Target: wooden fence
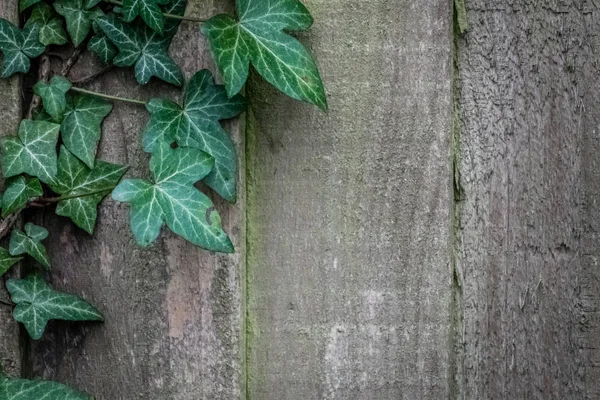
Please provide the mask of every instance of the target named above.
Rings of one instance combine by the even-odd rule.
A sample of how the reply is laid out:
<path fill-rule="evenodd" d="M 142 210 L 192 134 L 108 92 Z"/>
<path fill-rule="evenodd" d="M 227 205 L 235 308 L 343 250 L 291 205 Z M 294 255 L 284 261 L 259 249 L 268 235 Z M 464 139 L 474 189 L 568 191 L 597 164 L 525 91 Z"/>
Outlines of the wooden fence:
<path fill-rule="evenodd" d="M 91 238 L 51 212 L 38 216 L 51 231 L 48 249 L 55 266 L 50 278 L 55 287 L 85 296 L 106 314 L 105 324 L 51 324 L 42 340 L 33 342 L 20 334 L 7 309 L 0 309 L 0 357 L 11 374 L 60 381 L 94 394 L 98 400 L 223 400 L 551 399 L 600 399 L 599 257 L 600 199 L 600 5 L 591 0 L 466 0 L 466 15 L 456 15 L 451 0 L 305 0 L 317 23 L 299 38 L 318 57 L 331 107 L 327 114 L 279 95 L 255 76 L 247 87 L 251 108 L 240 120 L 225 125 L 237 144 L 240 166 L 239 201 L 234 207 L 214 199 L 238 252 L 232 255 L 211 255 L 165 232 L 149 250 L 136 246 L 128 227 L 127 208 L 108 199 L 101 208 L 97 233 Z M 140 106 L 118 104 L 105 123 L 100 158 L 131 166 L 131 175 L 147 174 L 147 156 L 140 147 L 140 133 L 149 116 Z M 184 22 L 170 50 L 188 77 L 200 68 L 214 69 L 197 23 Z M 178 93 L 173 87 L 155 82 L 139 88 L 129 71 L 119 70 L 93 82 L 92 89 L 144 99 Z M 21 112 L 21 80 L 0 81 L 0 115 L 6 135 L 15 132 Z M 201 17 L 234 10 L 232 0 L 190 0 L 186 14 Z M 92 57 L 84 57 L 70 75 L 76 79 L 101 68 Z M 17 21 L 17 0 L 2 0 L 0 15 Z M 457 21 L 465 17 L 471 27 L 461 35 Z"/>

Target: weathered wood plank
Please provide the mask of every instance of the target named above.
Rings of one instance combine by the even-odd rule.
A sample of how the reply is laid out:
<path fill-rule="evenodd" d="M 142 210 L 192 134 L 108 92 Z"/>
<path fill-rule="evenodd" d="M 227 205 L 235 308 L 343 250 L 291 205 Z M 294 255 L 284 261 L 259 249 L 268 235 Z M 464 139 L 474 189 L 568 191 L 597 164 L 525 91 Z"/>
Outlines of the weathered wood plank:
<path fill-rule="evenodd" d="M 48 248 L 55 267 L 50 275 L 51 282 L 59 288 L 82 294 L 106 314 L 105 324 L 51 324 L 42 341 L 32 343 L 27 356 L 29 372 L 32 376 L 58 380 L 94 394 L 98 400 L 139 399 L 173 400 L 220 399 L 229 400 L 239 398 L 242 371 L 240 355 L 241 297 L 239 269 L 243 259 L 244 175 L 241 175 L 239 206 L 230 206 L 217 201 L 226 228 L 239 251 L 231 256 L 211 255 L 164 231 L 157 244 L 146 250 L 136 245 L 130 232 L 127 207 L 108 200 L 101 206 L 96 234 L 91 238 L 68 221 L 46 213 L 45 224 L 51 231 Z M 130 176 L 148 175 L 148 157 L 141 150 L 141 132 L 149 116 L 143 107 L 118 103 L 105 123 L 100 155 L 100 159 L 130 165 Z M 135 83 L 132 70 L 118 70 L 91 84 L 92 89 L 121 96 L 145 99 L 158 96 L 172 98 L 179 92 L 168 85 L 154 82 L 144 88 Z M 212 66 L 197 24 L 185 22 L 170 50 L 188 77 L 202 67 Z M 210 16 L 231 6 L 231 2 L 190 0 L 186 14 L 198 17 Z M 86 57 L 71 75 L 79 79 L 103 67 Z M 239 125 L 233 123 L 228 126 L 240 148 L 244 147 Z M 239 160 L 243 171 L 243 150 Z"/>
<path fill-rule="evenodd" d="M 313 0 L 305 1 L 317 21 L 314 27 L 300 38 L 317 54 L 329 95 L 330 109 L 328 114 L 278 95 L 256 77 L 248 90 L 253 109 L 247 128 L 248 192 L 248 368 L 249 398 L 258 400 L 283 399 L 440 399 L 449 397 L 449 333 L 451 296 L 450 243 L 450 178 L 449 147 L 451 112 L 450 58 L 451 42 L 451 13 L 449 1 Z"/>
<path fill-rule="evenodd" d="M 594 2 L 548 1 L 493 1 L 473 0 L 467 2 L 470 31 L 458 43 L 458 103 L 457 116 L 460 127 L 458 162 L 463 193 L 459 206 L 459 237 L 458 270 L 462 281 L 463 341 L 465 352 L 462 367 L 457 372 L 463 387 L 461 399 L 594 399 L 600 396 L 598 293 L 600 289 L 598 262 L 600 171 L 597 160 L 600 149 L 598 130 L 600 121 L 599 70 L 596 60 L 600 51 L 600 11 Z"/>
<path fill-rule="evenodd" d="M 21 361 L 19 345 L 19 329 L 18 324 L 12 319 L 12 309 L 5 306 L 0 306 L 0 361 L 6 373 L 15 376 L 19 376 L 21 369 Z M 2 121 L 2 129 L 0 135 L 10 135 L 17 132 L 22 113 L 21 80 L 20 76 L 16 75 L 9 79 L 0 79 L 0 121 Z M 8 19 L 14 23 L 18 24 L 19 20 L 18 15 L 18 0 L 3 0 L 0 4 L 0 18 Z M 5 275 L 0 281 L 0 299 L 8 299 L 8 293 L 6 292 L 4 282 L 7 279 Z"/>

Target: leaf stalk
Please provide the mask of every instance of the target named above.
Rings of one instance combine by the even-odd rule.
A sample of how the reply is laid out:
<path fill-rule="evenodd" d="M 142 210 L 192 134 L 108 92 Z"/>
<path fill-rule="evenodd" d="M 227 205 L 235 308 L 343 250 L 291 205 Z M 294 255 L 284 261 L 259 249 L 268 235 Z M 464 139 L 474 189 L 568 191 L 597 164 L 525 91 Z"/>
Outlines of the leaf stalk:
<path fill-rule="evenodd" d="M 36 199 L 35 202 L 45 204 L 49 204 L 56 203 L 67 200 L 72 199 L 90 196 L 98 194 L 107 194 L 115 188 L 113 187 L 109 188 L 81 194 L 77 194 L 65 196 L 56 197 L 52 198 L 47 198 L 41 197 Z"/>
<path fill-rule="evenodd" d="M 145 106 L 147 102 L 139 100 L 109 95 L 102 93 L 96 92 L 81 88 L 75 87 L 71 87 L 70 90 L 81 93 L 90 95 L 107 99 L 117 101 L 127 102 L 131 103 Z"/>

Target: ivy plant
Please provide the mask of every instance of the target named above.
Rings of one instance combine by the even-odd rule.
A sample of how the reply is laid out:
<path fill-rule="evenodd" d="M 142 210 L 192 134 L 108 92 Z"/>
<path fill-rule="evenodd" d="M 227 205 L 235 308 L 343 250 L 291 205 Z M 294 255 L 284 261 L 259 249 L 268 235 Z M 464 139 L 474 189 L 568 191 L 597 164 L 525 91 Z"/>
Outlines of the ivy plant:
<path fill-rule="evenodd" d="M 53 262 L 43 243 L 50 234 L 44 227 L 26 223 L 21 230 L 15 225 L 24 209 L 52 208 L 57 215 L 67 218 L 85 234 L 94 235 L 100 203 L 107 197 L 129 205 L 131 236 L 142 246 L 150 246 L 166 227 L 177 236 L 209 251 L 231 253 L 235 247 L 223 227 L 219 213 L 207 194 L 195 185 L 202 180 L 207 188 L 230 203 L 236 203 L 238 169 L 236 148 L 222 121 L 237 117 L 247 109 L 247 100 L 241 93 L 252 66 L 265 80 L 290 97 L 327 109 L 326 95 L 316 61 L 292 32 L 309 29 L 314 20 L 300 0 L 236 0 L 236 14 L 202 19 L 185 16 L 186 0 L 20 0 L 21 26 L 0 18 L 0 51 L 2 55 L 2 77 L 7 78 L 20 73 L 37 74 L 38 82 L 25 93 L 32 93 L 32 101 L 17 131 L 4 135 L 0 142 L 0 164 L 5 182 L 4 192 L 0 194 L 0 237 L 7 245 L 0 248 L 0 277 L 25 257 L 32 262 L 31 272 L 20 279 L 7 279 L 6 284 L 11 301 L 0 300 L 0 304 L 14 308 L 13 317 L 22 324 L 33 340 L 41 338 L 49 320 L 86 321 L 104 321 L 100 310 L 77 295 L 54 290 L 48 280 Z M 149 115 L 148 124 L 138 133 L 143 150 L 149 154 L 149 178 L 125 177 L 128 167 L 97 158 L 103 123 L 118 102 L 128 102 L 145 108 Z M 82 85 L 115 68 L 133 69 L 132 76 L 141 86 L 158 79 L 181 89 L 181 98 L 130 99 L 89 90 Z M 217 78 L 208 70 L 197 71 L 186 83 L 182 70 L 170 55 L 170 45 L 184 19 L 198 25 L 197 36 L 206 36 L 219 74 Z M 75 400 L 93 398 L 59 383 L 8 378 L 0 368 L 0 398 L 12 400 L 60 399 Z M 69 81 L 69 72 L 86 49 L 108 67 L 80 82 Z M 52 76 L 45 67 L 57 46 L 71 52 L 60 73 Z M 38 72 L 30 71 L 32 65 L 38 66 Z M 30 61 L 41 57 L 41 63 Z"/>

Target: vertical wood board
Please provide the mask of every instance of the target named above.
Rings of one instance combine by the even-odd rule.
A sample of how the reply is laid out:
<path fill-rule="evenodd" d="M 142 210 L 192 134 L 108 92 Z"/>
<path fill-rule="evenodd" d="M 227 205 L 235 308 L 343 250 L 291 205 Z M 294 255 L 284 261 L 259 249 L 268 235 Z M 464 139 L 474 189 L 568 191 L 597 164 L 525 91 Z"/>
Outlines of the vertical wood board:
<path fill-rule="evenodd" d="M 247 127 L 248 193 L 248 387 L 251 400 L 340 399 L 437 399 L 449 397 L 449 329 L 452 293 L 450 259 L 450 172 L 449 149 L 451 110 L 450 62 L 451 39 L 451 10 L 449 1 L 412 2 L 408 1 L 309 0 L 305 2 L 315 19 L 315 26 L 298 37 L 317 56 L 327 89 L 330 110 L 327 114 L 279 95 L 255 75 L 249 88 L 252 110 Z"/>
<path fill-rule="evenodd" d="M 600 290 L 598 262 L 600 171 L 598 162 L 600 109 L 598 57 L 600 53 L 600 9 L 591 1 L 493 1 L 473 0 L 467 2 L 470 30 L 457 42 L 458 96 L 456 115 L 458 127 L 457 163 L 462 191 L 458 204 L 458 239 L 457 270 L 462 286 L 462 312 L 464 324 L 460 339 L 464 347 L 462 365 L 456 372 L 462 387 L 461 399 L 594 399 L 600 396 L 600 371 L 598 294 Z"/>
<path fill-rule="evenodd" d="M 42 218 L 51 233 L 47 246 L 54 266 L 49 278 L 54 287 L 82 295 L 102 310 L 107 318 L 103 324 L 79 324 L 51 323 L 41 342 L 31 342 L 27 353 L 28 375 L 64 382 L 95 395 L 97 400 L 148 400 L 235 399 L 240 397 L 243 368 L 241 364 L 241 303 L 240 266 L 243 262 L 244 174 L 240 173 L 238 205 L 232 206 L 211 195 L 238 252 L 232 255 L 213 255 L 173 235 L 165 228 L 156 243 L 148 248 L 141 248 L 134 241 L 129 225 L 128 206 L 107 199 L 100 208 L 96 232 L 92 238 L 67 220 L 56 216 L 49 209 Z M 141 135 L 149 115 L 143 106 L 116 102 L 112 113 L 105 122 L 99 155 L 100 159 L 130 166 L 128 177 L 149 176 L 148 155 L 142 152 Z M 133 69 L 118 69 L 94 81 L 86 87 L 104 93 L 143 100 L 159 97 L 177 99 L 181 92 L 172 86 L 154 80 L 142 88 L 135 81 Z M 169 50 L 188 78 L 199 69 L 213 66 L 198 23 L 184 22 Z M 189 0 L 186 16 L 205 17 L 232 10 L 232 2 Z M 91 55 L 83 58 L 71 73 L 72 79 L 80 79 L 104 67 Z M 244 147 L 240 124 L 232 122 L 226 125 L 239 149 Z M 240 171 L 244 171 L 244 151 L 239 151 Z"/>
<path fill-rule="evenodd" d="M 5 372 L 11 376 L 19 376 L 21 369 L 21 361 L 19 343 L 19 329 L 18 324 L 12 319 L 12 309 L 0 304 L 0 362 Z M 2 121 L 2 130 L 0 134 L 1 136 L 16 134 L 21 119 L 22 111 L 21 82 L 20 76 L 16 75 L 9 79 L 0 79 L 0 121 Z M 18 0 L 3 0 L 0 4 L 0 17 L 8 20 L 18 25 Z M 8 300 L 8 295 L 4 283 L 8 276 L 8 274 L 0 279 L 0 299 Z M 0 61 L 2 57 L 0 54 Z"/>

